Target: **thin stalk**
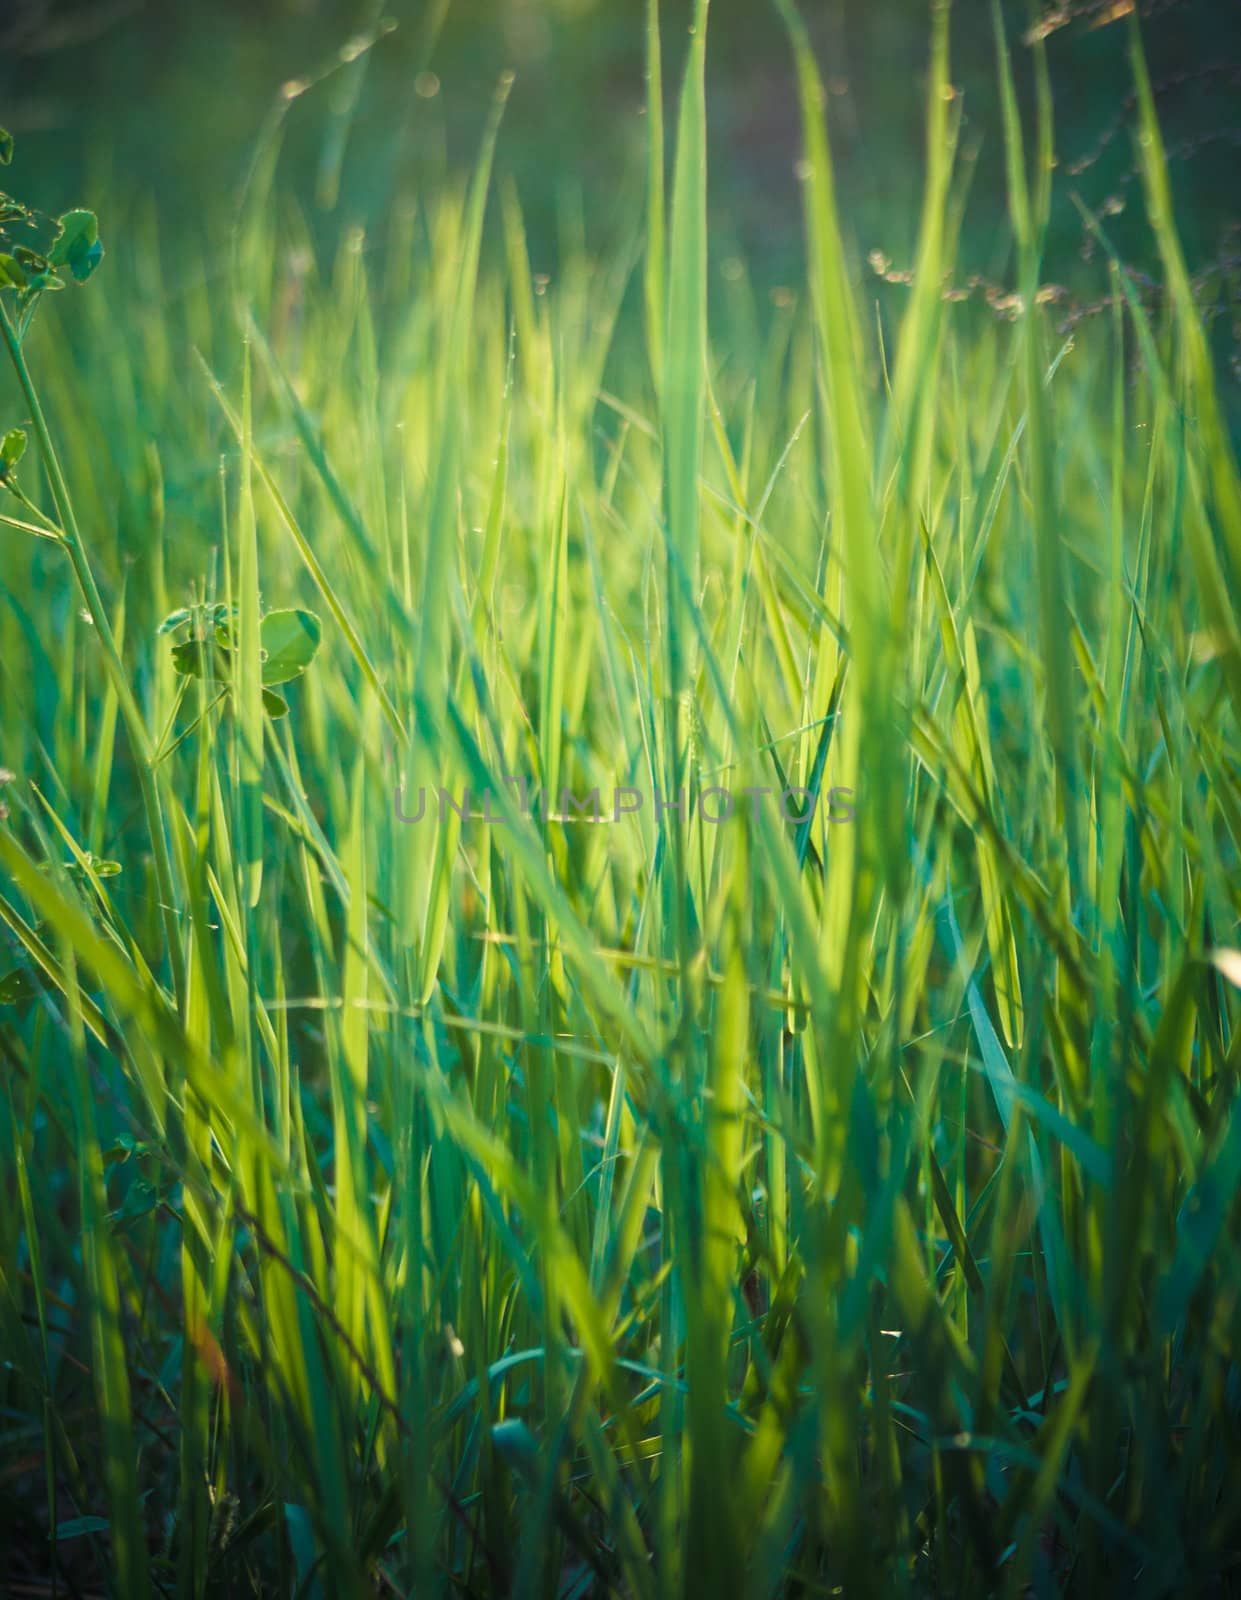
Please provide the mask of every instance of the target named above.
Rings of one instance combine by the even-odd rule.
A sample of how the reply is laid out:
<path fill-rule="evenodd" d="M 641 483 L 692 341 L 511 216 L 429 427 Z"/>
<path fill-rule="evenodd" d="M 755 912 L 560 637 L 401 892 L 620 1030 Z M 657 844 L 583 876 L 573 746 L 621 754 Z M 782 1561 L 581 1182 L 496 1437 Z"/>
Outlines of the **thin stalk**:
<path fill-rule="evenodd" d="M 178 1006 L 184 994 L 184 966 L 173 895 L 173 881 L 154 769 L 153 754 L 144 718 L 130 688 L 76 518 L 70 495 L 20 343 L 5 308 L 0 304 L 0 326 L 13 368 L 30 412 L 30 418 L 64 536 L 63 541 L 103 652 L 104 660 L 126 728 L 135 759 L 143 805 L 152 846 L 161 913 Z"/>

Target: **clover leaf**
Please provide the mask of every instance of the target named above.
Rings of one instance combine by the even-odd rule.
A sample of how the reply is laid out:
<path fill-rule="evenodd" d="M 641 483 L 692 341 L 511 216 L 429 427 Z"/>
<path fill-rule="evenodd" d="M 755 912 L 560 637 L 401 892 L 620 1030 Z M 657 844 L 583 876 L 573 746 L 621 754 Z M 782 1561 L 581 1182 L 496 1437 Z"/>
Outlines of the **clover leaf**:
<path fill-rule="evenodd" d="M 86 282 L 102 259 L 103 251 L 99 237 L 97 217 L 93 211 L 75 208 L 59 217 L 57 234 L 52 244 L 48 259 L 53 268 L 67 267 L 77 282 Z"/>

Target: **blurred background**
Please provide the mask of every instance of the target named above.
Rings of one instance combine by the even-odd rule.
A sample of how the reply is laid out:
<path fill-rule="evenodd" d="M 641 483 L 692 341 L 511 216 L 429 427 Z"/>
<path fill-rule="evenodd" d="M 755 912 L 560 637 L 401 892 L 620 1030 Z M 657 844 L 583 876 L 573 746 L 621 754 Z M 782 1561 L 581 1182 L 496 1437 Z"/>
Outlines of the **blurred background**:
<path fill-rule="evenodd" d="M 345 225 L 381 229 L 395 208 L 451 169 L 468 170 L 498 78 L 516 73 L 501 135 L 499 169 L 517 183 L 536 269 L 553 276 L 566 229 L 601 248 L 635 220 L 641 196 L 644 143 L 643 0 L 145 0 L 0 0 L 0 119 L 19 139 L 13 186 L 51 211 L 101 198 L 151 206 L 159 219 L 165 281 L 185 262 L 224 250 L 232 204 L 258 134 L 287 84 L 339 69 L 287 106 L 279 179 L 327 243 Z M 842 200 L 861 278 L 873 278 L 876 294 L 900 295 L 899 273 L 909 263 L 920 197 L 928 0 L 806 0 L 802 8 L 815 36 L 829 90 Z M 1006 17 L 1029 110 L 1029 33 L 1036 26 L 1046 35 L 1055 85 L 1059 167 L 1045 278 L 1064 287 L 1066 319 L 1107 291 L 1106 263 L 1088 248 L 1073 194 L 1102 214 L 1121 253 L 1140 273 L 1153 268 L 1132 147 L 1125 16 L 1134 0 L 1086 0 L 1041 6 L 1005 1 Z M 1180 225 L 1231 389 L 1236 390 L 1241 239 L 1241 0 L 1137 0 L 1173 163 Z M 737 272 L 740 259 L 766 294 L 797 278 L 801 235 L 796 98 L 785 37 L 770 0 L 714 0 L 710 41 L 711 207 L 716 270 Z M 957 0 L 952 54 L 966 114 L 963 150 L 975 159 L 959 277 L 994 304 L 1012 286 L 990 12 L 985 0 Z M 690 0 L 664 0 L 665 95 L 672 103 L 684 55 Z"/>

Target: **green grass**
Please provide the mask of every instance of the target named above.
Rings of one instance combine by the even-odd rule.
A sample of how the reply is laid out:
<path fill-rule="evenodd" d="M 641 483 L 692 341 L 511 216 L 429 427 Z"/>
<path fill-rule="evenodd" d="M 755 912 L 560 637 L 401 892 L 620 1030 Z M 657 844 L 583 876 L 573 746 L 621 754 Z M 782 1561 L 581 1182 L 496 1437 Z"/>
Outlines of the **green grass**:
<path fill-rule="evenodd" d="M 230 251 L 190 272 L 151 214 L 96 195 L 108 255 L 88 286 L 44 298 L 24 335 L 14 289 L 0 294 L 9 369 L 0 421 L 29 435 L 0 521 L 0 1063 L 0 1582 L 16 1595 L 679 1595 L 1231 1594 L 1241 1558 L 1241 930 L 1241 484 L 1182 256 L 1136 23 L 1131 44 L 1147 205 L 1169 292 L 1153 319 L 1114 256 L 1115 309 L 1062 335 L 1036 293 L 1055 153 L 1049 91 L 1037 51 L 1038 127 L 1022 129 L 996 13 L 1019 312 L 1008 321 L 944 297 L 966 199 L 946 5 L 931 9 L 925 202 L 913 285 L 896 340 L 875 335 L 839 221 L 819 72 L 791 3 L 781 3 L 802 97 L 807 271 L 793 303 L 761 308 L 707 256 L 707 3 L 685 53 L 644 9 L 651 103 L 648 189 L 600 246 L 569 216 L 556 280 L 532 275 L 517 190 L 491 180 L 509 82 L 500 83 L 471 182 L 434 181 L 376 242 L 348 234 L 325 252 L 281 179 L 279 111 L 257 151 Z M 522 816 L 510 774 L 552 793 L 642 789 L 644 809 L 612 826 Z M 700 820 L 703 790 L 765 790 L 719 827 Z M 659 88 L 686 53 L 666 164 Z M 821 799 L 813 820 L 782 817 L 774 795 L 793 786 Z M 435 804 L 490 789 L 490 825 Z M 827 821 L 828 791 L 852 791 L 853 821 Z M 365 81 L 354 68 L 331 169 Z"/>

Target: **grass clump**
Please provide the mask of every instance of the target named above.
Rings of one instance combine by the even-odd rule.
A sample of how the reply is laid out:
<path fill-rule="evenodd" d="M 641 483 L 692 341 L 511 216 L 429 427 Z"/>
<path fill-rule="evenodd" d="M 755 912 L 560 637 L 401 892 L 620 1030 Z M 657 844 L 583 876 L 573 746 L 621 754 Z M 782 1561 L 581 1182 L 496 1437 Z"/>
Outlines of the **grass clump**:
<path fill-rule="evenodd" d="M 74 212 L 42 265 L 14 254 L 0 309 L 13 383 L 5 392 L 2 694 L 0 1296 L 4 1351 L 3 1575 L 13 1593 L 318 1595 L 1228 1593 L 1241 1546 L 1237 1481 L 1241 817 L 1241 485 L 1178 240 L 1136 20 L 1131 39 L 1147 200 L 1170 295 L 1154 321 L 1114 257 L 1115 311 L 1060 340 L 1036 292 L 1054 161 L 1050 95 L 1037 43 L 1038 123 L 1027 154 L 996 9 L 1019 313 L 1007 324 L 944 298 L 965 200 L 945 5 L 932 8 L 925 206 L 912 288 L 896 341 L 871 339 L 842 241 L 818 68 L 788 3 L 805 139 L 806 287 L 764 322 L 735 273 L 718 295 L 706 234 L 706 0 L 695 9 L 665 208 L 659 13 L 646 8 L 652 151 L 645 213 L 598 259 L 570 240 L 551 286 L 532 276 L 516 191 L 488 199 L 507 83 L 501 84 L 470 185 L 431 187 L 376 250 L 351 234 L 327 257 L 277 182 L 275 130 L 256 158 L 227 273 L 166 291 L 153 222 L 119 216 L 107 267 L 68 313 L 42 300 L 54 277 L 91 275 L 99 230 Z"/>

